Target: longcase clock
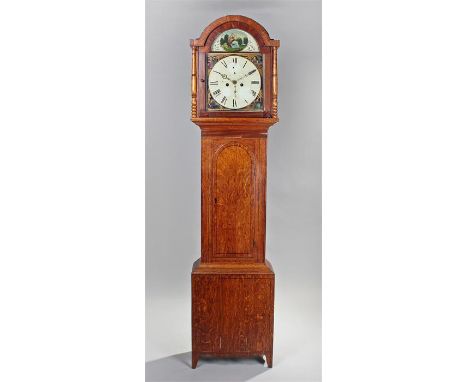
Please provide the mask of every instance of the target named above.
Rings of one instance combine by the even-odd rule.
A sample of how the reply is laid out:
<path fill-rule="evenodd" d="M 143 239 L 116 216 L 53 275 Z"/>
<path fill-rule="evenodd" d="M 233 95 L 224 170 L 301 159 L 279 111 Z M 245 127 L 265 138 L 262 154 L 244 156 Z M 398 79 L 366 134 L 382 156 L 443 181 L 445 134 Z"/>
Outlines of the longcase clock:
<path fill-rule="evenodd" d="M 277 52 L 279 41 L 270 38 L 266 30 L 257 22 L 244 16 L 224 16 L 209 24 L 197 39 L 191 40 L 192 54 L 192 100 L 191 119 L 201 130 L 201 257 L 192 266 L 192 368 L 196 367 L 200 356 L 223 357 L 242 357 L 265 356 L 268 366 L 272 368 L 273 356 L 274 287 L 275 277 L 272 266 L 265 258 L 266 190 L 267 136 L 269 127 L 277 122 Z"/>

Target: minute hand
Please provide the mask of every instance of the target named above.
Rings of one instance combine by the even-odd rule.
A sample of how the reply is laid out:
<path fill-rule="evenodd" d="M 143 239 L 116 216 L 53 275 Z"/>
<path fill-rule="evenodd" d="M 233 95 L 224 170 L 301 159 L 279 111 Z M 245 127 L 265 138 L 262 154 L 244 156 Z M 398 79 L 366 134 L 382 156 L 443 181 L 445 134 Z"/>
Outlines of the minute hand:
<path fill-rule="evenodd" d="M 254 69 L 252 70 L 243 76 L 236 80 L 239 81 L 244 78 L 252 74 L 257 70 Z"/>

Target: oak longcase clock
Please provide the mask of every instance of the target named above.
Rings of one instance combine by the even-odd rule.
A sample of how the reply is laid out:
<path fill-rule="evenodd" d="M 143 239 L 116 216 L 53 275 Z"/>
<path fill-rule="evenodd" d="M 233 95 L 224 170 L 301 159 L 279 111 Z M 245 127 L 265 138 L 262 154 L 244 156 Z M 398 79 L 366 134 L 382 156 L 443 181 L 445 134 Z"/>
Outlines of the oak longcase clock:
<path fill-rule="evenodd" d="M 271 265 L 265 258 L 266 188 L 266 151 L 268 128 L 277 122 L 277 51 L 280 41 L 271 39 L 265 29 L 258 22 L 243 16 L 225 16 L 216 20 L 205 28 L 198 39 L 191 40 L 192 54 L 192 97 L 191 120 L 201 128 L 201 257 L 192 266 L 192 368 L 196 367 L 199 357 L 242 357 L 265 356 L 268 366 L 272 368 L 273 356 L 274 273 Z"/>

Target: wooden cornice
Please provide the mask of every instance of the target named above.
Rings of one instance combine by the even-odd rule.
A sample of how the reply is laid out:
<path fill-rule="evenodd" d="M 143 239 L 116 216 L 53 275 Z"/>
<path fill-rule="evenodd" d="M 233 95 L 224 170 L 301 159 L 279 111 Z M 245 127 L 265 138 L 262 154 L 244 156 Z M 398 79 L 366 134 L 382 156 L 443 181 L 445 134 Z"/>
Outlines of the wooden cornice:
<path fill-rule="evenodd" d="M 196 117 L 191 119 L 193 123 L 199 126 L 203 134 L 211 134 L 228 133 L 235 134 L 239 133 L 246 134 L 266 134 L 271 126 L 278 122 L 279 118 L 234 118 L 218 117 L 214 118 L 208 117 Z"/>

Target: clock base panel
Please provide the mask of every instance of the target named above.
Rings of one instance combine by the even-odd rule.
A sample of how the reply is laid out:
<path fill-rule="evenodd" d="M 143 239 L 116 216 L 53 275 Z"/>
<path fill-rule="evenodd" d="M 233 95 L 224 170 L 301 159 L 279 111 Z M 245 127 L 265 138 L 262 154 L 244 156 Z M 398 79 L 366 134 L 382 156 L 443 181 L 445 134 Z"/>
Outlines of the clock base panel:
<path fill-rule="evenodd" d="M 196 367 L 200 356 L 219 357 L 257 357 L 265 355 L 268 366 L 272 367 L 273 356 L 274 286 L 275 275 L 269 263 L 245 266 L 226 264 L 201 264 L 198 259 L 194 264 L 192 272 L 192 368 Z"/>

